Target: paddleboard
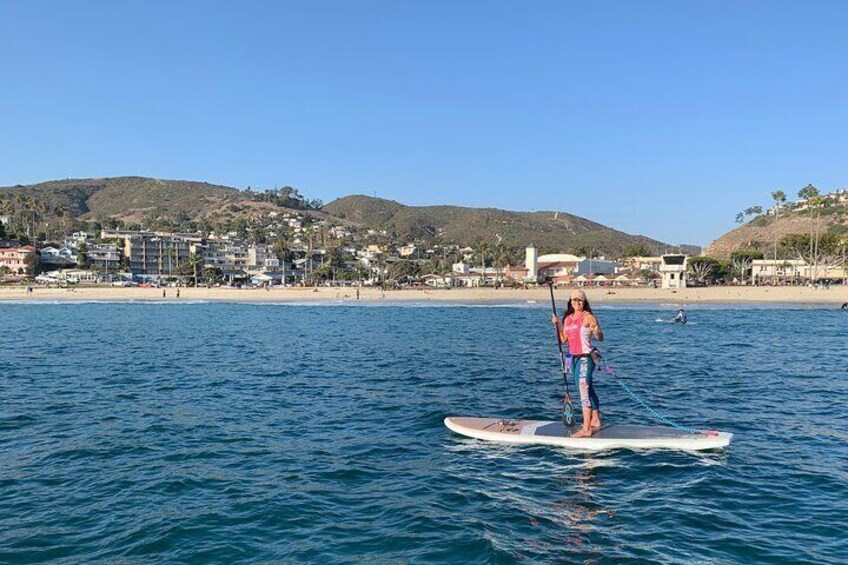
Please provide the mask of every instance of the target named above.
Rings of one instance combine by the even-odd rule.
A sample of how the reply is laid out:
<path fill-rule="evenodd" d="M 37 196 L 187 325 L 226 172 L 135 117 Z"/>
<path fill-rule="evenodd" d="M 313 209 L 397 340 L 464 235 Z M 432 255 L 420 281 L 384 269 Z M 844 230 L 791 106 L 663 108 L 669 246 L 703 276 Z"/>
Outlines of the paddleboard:
<path fill-rule="evenodd" d="M 664 426 L 628 425 L 621 424 L 604 426 L 590 437 L 571 438 L 572 428 L 568 428 L 558 421 L 512 420 L 502 420 L 491 418 L 465 417 L 449 417 L 444 420 L 445 425 L 454 432 L 461 435 L 482 440 L 518 444 L 538 444 L 560 446 L 569 448 L 594 451 L 620 448 L 629 449 L 674 449 L 695 451 L 721 449 L 730 445 L 733 433 L 711 431 L 691 433 Z"/>

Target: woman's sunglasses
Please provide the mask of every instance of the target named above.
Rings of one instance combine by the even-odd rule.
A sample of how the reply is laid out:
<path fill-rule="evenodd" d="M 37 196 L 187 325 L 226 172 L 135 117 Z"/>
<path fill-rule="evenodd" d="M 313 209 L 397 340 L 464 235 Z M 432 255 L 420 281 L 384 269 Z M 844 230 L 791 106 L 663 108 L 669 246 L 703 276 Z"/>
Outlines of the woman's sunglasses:
<path fill-rule="evenodd" d="M 584 302 L 584 300 L 580 298 L 571 298 L 571 301 L 574 302 Z"/>

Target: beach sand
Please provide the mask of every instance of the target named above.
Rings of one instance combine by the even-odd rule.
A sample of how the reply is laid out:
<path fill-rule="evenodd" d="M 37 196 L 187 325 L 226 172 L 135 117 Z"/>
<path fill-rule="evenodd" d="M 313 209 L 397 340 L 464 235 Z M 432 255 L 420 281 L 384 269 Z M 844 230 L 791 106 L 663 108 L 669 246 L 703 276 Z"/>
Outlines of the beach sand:
<path fill-rule="evenodd" d="M 0 287 L 0 300 L 55 301 L 171 301 L 290 302 L 331 301 L 338 300 L 356 302 L 356 288 L 276 288 L 272 289 L 180 288 L 180 299 L 176 298 L 176 288 L 166 288 L 166 297 L 162 298 L 162 289 L 149 288 L 79 287 L 69 289 L 35 287 L 31 295 L 22 287 Z M 748 304 L 767 303 L 839 305 L 848 301 L 848 285 L 836 285 L 827 290 L 802 287 L 766 287 L 732 286 L 670 290 L 643 288 L 596 288 L 584 289 L 593 304 L 622 303 L 719 304 L 726 303 Z M 360 291 L 360 302 L 421 302 L 426 301 L 460 303 L 509 303 L 546 302 L 550 299 L 547 287 L 527 289 L 460 288 L 456 289 L 411 289 L 388 291 L 364 287 Z M 571 288 L 561 288 L 556 290 L 557 300 L 563 303 Z"/>

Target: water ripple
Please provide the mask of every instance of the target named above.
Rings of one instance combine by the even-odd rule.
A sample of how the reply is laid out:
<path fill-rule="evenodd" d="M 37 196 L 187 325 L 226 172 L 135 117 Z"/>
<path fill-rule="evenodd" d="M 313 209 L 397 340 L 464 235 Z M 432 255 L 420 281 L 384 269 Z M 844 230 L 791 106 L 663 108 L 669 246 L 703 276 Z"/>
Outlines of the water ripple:
<path fill-rule="evenodd" d="M 503 446 L 460 438 L 445 430 L 441 420 L 451 414 L 557 418 L 561 388 L 545 304 L 466 306 L 433 304 L 242 304 L 41 303 L 0 303 L 6 336 L 27 336 L 20 344 L 0 349 L 0 385 L 3 395 L 0 442 L 0 562 L 204 562 L 641 563 L 841 563 L 848 562 L 848 432 L 848 349 L 844 345 L 848 316 L 836 310 L 780 308 L 691 308 L 689 327 L 653 323 L 670 315 L 668 308 L 619 306 L 598 310 L 608 336 L 605 357 L 658 410 L 687 425 L 724 429 L 738 434 L 729 452 L 696 454 L 659 451 L 576 453 L 543 447 Z M 608 375 L 596 380 L 607 420 L 644 423 L 649 418 Z M 793 330 L 800 314 L 821 329 L 816 339 Z"/>

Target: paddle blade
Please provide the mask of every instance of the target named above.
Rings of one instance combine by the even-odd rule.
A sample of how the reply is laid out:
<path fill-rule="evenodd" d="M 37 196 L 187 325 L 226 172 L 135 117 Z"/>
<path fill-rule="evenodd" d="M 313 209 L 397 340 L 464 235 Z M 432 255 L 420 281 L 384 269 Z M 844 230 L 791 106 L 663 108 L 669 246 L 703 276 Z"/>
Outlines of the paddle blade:
<path fill-rule="evenodd" d="M 574 409 L 570 402 L 566 400 L 563 404 L 563 413 L 562 420 L 564 425 L 570 427 L 574 426 L 575 418 Z"/>

